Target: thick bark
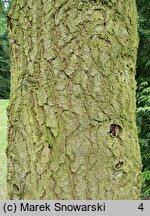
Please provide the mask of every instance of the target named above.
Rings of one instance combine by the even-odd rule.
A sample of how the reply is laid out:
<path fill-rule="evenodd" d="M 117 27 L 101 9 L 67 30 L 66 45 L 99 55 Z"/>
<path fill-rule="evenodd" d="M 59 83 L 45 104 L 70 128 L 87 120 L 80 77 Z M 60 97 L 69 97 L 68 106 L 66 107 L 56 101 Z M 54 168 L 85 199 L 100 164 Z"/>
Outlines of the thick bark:
<path fill-rule="evenodd" d="M 10 199 L 138 199 L 140 191 L 140 179 L 141 161 L 135 122 L 135 71 L 136 55 L 138 42 L 135 0 L 97 0 L 93 1 L 89 0 L 56 0 L 14 0 L 9 16 L 10 38 L 11 48 L 12 72 L 11 99 L 9 109 L 9 141 L 7 154 L 8 158 L 8 187 Z"/>

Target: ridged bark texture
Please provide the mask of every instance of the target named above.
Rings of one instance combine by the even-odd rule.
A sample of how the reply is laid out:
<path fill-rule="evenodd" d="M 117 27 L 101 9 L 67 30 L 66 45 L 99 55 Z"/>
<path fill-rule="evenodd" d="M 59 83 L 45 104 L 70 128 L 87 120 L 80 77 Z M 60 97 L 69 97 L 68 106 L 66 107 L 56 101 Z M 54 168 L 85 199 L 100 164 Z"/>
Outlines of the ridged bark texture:
<path fill-rule="evenodd" d="M 137 30 L 137 18 L 135 0 L 74 0 L 26 0 L 14 0 L 9 16 L 9 34 L 11 46 L 11 99 L 8 111 L 9 117 L 9 140 L 7 152 L 8 160 L 8 190 L 10 199 L 138 199 L 140 192 L 140 179 L 141 161 L 135 122 L 135 73 L 136 55 L 138 43 Z"/>

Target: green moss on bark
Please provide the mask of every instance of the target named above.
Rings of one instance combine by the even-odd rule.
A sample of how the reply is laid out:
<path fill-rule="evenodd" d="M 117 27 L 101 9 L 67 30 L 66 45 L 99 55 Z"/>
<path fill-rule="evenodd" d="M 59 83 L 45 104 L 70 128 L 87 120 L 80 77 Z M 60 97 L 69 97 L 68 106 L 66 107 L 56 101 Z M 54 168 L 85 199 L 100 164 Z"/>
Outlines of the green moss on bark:
<path fill-rule="evenodd" d="M 15 1 L 9 14 L 11 25 L 9 34 L 11 43 L 12 75 L 11 99 L 9 111 L 8 176 L 8 187 L 10 199 L 138 199 L 140 192 L 140 181 L 141 161 L 135 122 L 135 67 L 137 47 L 138 42 L 135 1 L 130 0 L 121 2 L 117 1 L 56 1 L 29 1 L 25 4 L 21 1 Z M 117 137 L 108 132 L 112 124 L 120 125 L 121 130 Z"/>

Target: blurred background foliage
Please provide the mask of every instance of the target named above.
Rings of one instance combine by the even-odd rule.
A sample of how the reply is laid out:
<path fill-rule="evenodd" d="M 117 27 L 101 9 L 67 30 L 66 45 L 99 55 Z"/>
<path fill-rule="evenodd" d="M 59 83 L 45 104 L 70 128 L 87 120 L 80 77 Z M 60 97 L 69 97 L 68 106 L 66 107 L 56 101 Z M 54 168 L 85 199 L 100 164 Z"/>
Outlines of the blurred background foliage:
<path fill-rule="evenodd" d="M 139 40 L 139 45 L 137 61 L 137 71 L 136 75 L 137 85 L 137 125 L 138 129 L 139 141 L 141 149 L 142 160 L 143 164 L 143 178 L 142 197 L 144 198 L 150 196 L 150 1 L 148 0 L 137 0 L 138 18 L 138 27 L 140 42 Z"/>
<path fill-rule="evenodd" d="M 138 18 L 138 22 L 139 40 L 140 38 L 139 45 L 137 61 L 137 71 L 136 75 L 137 85 L 137 125 L 138 129 L 139 141 L 141 149 L 142 160 L 143 164 L 143 178 L 142 191 L 141 198 L 150 197 L 150 1 L 144 0 L 137 0 Z M 8 10 L 9 10 L 11 4 L 11 0 L 0 0 L 0 99 L 8 99 L 10 92 L 10 71 L 9 50 L 8 39 L 6 19 Z"/>
<path fill-rule="evenodd" d="M 9 52 L 9 47 L 7 29 L 7 20 L 6 22 L 7 12 L 8 10 L 10 5 L 10 1 L 4 1 L 0 0 L 0 99 L 4 98 L 7 99 L 9 98 L 10 88 L 10 69 Z M 4 5 L 5 3 L 5 7 Z"/>

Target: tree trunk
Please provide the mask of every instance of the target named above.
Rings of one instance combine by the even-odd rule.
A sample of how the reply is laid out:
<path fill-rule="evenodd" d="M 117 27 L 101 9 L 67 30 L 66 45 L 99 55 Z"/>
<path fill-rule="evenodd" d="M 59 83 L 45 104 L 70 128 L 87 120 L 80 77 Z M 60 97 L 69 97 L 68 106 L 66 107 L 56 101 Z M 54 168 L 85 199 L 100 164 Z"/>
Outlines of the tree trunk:
<path fill-rule="evenodd" d="M 14 0 L 9 16 L 9 32 L 11 47 L 11 99 L 8 111 L 9 115 L 9 140 L 7 152 L 8 160 L 8 190 L 10 199 L 138 199 L 140 192 L 140 181 L 141 161 L 135 122 L 135 73 L 136 55 L 138 43 L 137 30 L 137 18 L 135 0 L 120 1 L 112 0 L 78 0 L 74 1 L 70 0 Z"/>

